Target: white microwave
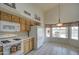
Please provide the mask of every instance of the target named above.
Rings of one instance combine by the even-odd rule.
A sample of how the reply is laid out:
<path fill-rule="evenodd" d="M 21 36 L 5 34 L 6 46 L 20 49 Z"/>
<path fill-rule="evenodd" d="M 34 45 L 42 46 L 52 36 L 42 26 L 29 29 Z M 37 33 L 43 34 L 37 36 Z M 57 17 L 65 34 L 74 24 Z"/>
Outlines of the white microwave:
<path fill-rule="evenodd" d="M 15 23 L 6 21 L 0 21 L 0 32 L 19 32 L 20 30 L 20 24 L 19 23 Z"/>

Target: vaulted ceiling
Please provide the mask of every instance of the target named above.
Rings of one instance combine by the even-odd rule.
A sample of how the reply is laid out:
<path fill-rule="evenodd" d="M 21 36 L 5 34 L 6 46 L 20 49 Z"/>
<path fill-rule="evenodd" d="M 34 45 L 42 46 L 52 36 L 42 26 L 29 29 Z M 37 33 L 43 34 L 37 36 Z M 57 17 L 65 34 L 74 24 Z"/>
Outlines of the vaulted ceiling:
<path fill-rule="evenodd" d="M 58 4 L 56 3 L 34 3 L 33 5 L 37 7 L 43 11 L 44 12 L 46 12 L 53 8 Z"/>

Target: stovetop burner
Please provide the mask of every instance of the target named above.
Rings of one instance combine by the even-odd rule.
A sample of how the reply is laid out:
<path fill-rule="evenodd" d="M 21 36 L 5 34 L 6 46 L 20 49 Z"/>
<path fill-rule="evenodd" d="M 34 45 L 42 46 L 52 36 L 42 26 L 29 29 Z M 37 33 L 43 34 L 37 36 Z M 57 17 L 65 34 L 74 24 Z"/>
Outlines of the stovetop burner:
<path fill-rule="evenodd" d="M 6 40 L 4 40 L 0 42 L 7 44 L 5 43 L 10 43 L 12 41 Z"/>
<path fill-rule="evenodd" d="M 12 39 L 18 41 L 18 40 L 22 40 L 20 39 Z"/>

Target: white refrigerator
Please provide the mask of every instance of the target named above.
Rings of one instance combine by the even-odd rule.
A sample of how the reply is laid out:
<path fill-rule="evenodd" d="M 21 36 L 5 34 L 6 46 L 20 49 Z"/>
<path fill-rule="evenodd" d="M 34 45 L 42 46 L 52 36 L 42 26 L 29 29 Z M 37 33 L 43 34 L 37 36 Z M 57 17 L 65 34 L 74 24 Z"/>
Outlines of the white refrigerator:
<path fill-rule="evenodd" d="M 31 27 L 30 36 L 36 37 L 35 38 L 35 42 L 34 40 L 35 45 L 34 43 L 35 49 L 41 48 L 39 47 L 43 46 L 45 40 L 44 39 L 44 28 L 40 26 L 33 26 Z"/>

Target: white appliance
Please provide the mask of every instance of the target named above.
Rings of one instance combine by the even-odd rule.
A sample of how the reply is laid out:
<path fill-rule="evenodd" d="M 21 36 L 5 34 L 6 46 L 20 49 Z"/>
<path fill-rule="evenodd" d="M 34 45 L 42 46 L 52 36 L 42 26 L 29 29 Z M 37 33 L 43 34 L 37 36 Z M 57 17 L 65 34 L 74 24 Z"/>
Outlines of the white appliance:
<path fill-rule="evenodd" d="M 37 48 L 40 48 L 44 43 L 44 28 L 42 27 L 37 27 Z"/>
<path fill-rule="evenodd" d="M 31 29 L 30 36 L 36 37 L 35 38 L 35 42 L 34 46 L 35 44 L 35 49 L 37 49 L 41 47 L 41 45 L 42 47 L 45 41 L 44 38 L 44 28 L 40 26 L 32 26 Z"/>
<path fill-rule="evenodd" d="M 15 23 L 6 21 L 0 21 L 0 32 L 16 32 L 20 31 L 20 24 L 19 23 Z"/>
<path fill-rule="evenodd" d="M 2 45 L 3 49 L 2 51 L 1 51 L 3 55 L 22 55 L 23 54 L 22 49 L 21 43 L 22 43 L 21 39 L 13 39 L 7 40 L 9 39 L 3 39 L 5 40 L 0 40 L 0 44 Z M 15 50 L 16 50 L 16 51 L 15 52 Z"/>

